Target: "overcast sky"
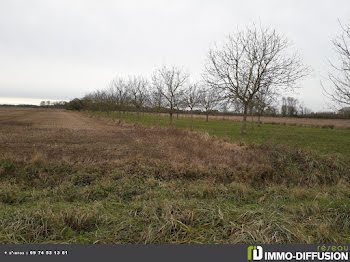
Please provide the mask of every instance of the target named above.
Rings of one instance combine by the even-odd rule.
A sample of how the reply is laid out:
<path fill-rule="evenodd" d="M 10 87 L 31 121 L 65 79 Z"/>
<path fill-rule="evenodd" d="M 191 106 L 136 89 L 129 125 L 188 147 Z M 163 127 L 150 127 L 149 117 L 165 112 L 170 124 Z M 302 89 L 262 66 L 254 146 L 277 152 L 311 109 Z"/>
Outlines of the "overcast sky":
<path fill-rule="evenodd" d="M 59 100 L 80 97 L 90 91 L 104 88 L 114 76 L 140 74 L 148 77 L 156 67 L 164 64 L 182 66 L 196 79 L 200 76 L 208 49 L 216 42 L 220 42 L 230 33 L 252 23 L 256 23 L 274 28 L 289 38 L 300 53 L 305 63 L 313 69 L 313 74 L 301 84 L 302 88 L 294 96 L 300 98 L 312 110 L 327 110 L 320 86 L 320 81 L 327 71 L 327 58 L 335 57 L 329 40 L 340 32 L 338 18 L 344 23 L 350 22 L 350 0 L 344 0 L 175 0 L 171 1 L 161 0 L 116 0 L 112 1 L 104 0 L 41 0 L 0 0 L 0 104 L 9 101 L 39 101 L 43 99 Z"/>

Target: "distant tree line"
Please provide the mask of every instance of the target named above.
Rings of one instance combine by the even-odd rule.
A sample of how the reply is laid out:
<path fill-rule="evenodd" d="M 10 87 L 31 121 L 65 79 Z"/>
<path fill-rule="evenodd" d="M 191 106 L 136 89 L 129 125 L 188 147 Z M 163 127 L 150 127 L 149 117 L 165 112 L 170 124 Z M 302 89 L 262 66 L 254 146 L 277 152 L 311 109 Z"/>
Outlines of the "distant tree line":
<path fill-rule="evenodd" d="M 15 105 L 11 104 L 0 104 L 0 107 L 15 107 L 30 108 L 37 108 L 40 106 L 28 104 L 19 104 Z"/>
<path fill-rule="evenodd" d="M 174 114 L 181 112 L 189 113 L 192 117 L 193 113 L 204 113 L 208 122 L 209 115 L 215 112 L 241 114 L 243 118 L 241 134 L 245 134 L 248 115 L 258 116 L 259 122 L 262 115 L 279 115 L 293 117 L 300 117 L 313 115 L 311 111 L 296 99 L 291 97 L 283 97 L 283 93 L 289 93 L 297 87 L 299 81 L 309 74 L 309 69 L 303 64 L 299 55 L 291 49 L 290 41 L 273 29 L 258 27 L 253 25 L 228 36 L 225 42 L 221 46 L 216 46 L 209 51 L 201 79 L 197 81 L 191 80 L 189 74 L 181 68 L 174 66 L 163 66 L 155 70 L 149 80 L 141 76 L 117 77 L 111 81 L 107 88 L 89 93 L 80 99 L 76 98 L 64 105 L 69 110 L 85 110 L 126 113 L 131 111 L 136 112 L 138 116 L 144 112 L 169 113 L 169 123 L 172 125 Z M 334 100 L 339 93 L 343 96 L 337 100 L 345 103 L 349 102 L 347 90 L 350 77 L 348 76 L 350 61 L 343 57 L 343 70 L 346 74 L 344 79 L 336 78 L 330 74 L 330 79 L 337 87 L 338 93 L 331 93 Z M 350 54 L 344 39 L 349 35 L 349 28 L 346 28 L 343 38 L 338 41 L 334 41 L 334 45 L 339 48 L 339 52 L 344 56 Z M 282 105 L 279 111 L 277 108 L 278 100 L 282 97 Z"/>
<path fill-rule="evenodd" d="M 45 101 L 41 101 L 40 103 L 40 107 L 43 108 L 52 108 L 61 109 L 65 109 L 67 108 L 68 102 L 64 101 L 55 101 L 53 102 L 49 100 Z"/>

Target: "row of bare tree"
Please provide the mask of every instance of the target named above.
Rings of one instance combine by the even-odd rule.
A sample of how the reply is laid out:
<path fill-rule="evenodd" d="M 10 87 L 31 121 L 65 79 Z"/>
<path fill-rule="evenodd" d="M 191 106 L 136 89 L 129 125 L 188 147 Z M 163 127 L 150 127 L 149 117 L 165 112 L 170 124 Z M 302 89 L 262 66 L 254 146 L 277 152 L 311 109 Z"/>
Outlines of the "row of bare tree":
<path fill-rule="evenodd" d="M 105 90 L 92 92 L 80 100 L 71 101 L 77 106 L 92 110 L 113 111 L 125 111 L 132 110 L 138 113 L 151 109 L 159 112 L 166 109 L 170 117 L 170 123 L 172 123 L 174 112 L 184 109 L 189 110 L 192 116 L 193 111 L 199 109 L 204 111 L 208 117 L 209 113 L 219 106 L 239 108 L 243 115 L 242 134 L 246 134 L 246 123 L 249 112 L 256 112 L 259 116 L 263 114 L 275 100 L 280 98 L 284 93 L 292 91 L 298 86 L 298 82 L 310 72 L 309 68 L 303 64 L 299 55 L 293 50 L 289 40 L 272 29 L 259 27 L 254 25 L 229 36 L 221 46 L 216 46 L 209 51 L 206 64 L 200 81 L 196 82 L 190 81 L 188 73 L 176 66 L 164 66 L 155 70 L 150 80 L 140 76 L 130 77 L 126 79 L 116 77 Z M 350 80 L 349 71 L 350 60 L 343 58 L 342 63 L 343 68 L 334 67 L 345 72 L 345 80 L 330 74 L 330 79 L 336 87 L 335 92 L 329 92 L 334 100 L 344 100 L 349 103 L 348 91 L 344 91 L 343 86 L 348 89 Z M 341 54 L 349 55 L 345 37 L 349 35 L 350 31 L 348 26 L 345 30 L 345 36 L 339 40 L 333 42 Z"/>
<path fill-rule="evenodd" d="M 312 113 L 310 109 L 309 109 L 302 103 L 297 99 L 292 97 L 282 97 L 281 116 L 286 117 L 284 116 L 288 116 L 290 117 L 310 115 Z"/>
<path fill-rule="evenodd" d="M 174 66 L 170 67 L 164 66 L 154 71 L 151 81 L 141 76 L 133 76 L 126 79 L 118 77 L 112 80 L 108 87 L 104 90 L 99 90 L 86 95 L 83 99 L 71 102 L 79 105 L 76 106 L 86 109 L 110 112 L 111 111 L 118 111 L 123 112 L 130 111 L 134 111 L 138 113 L 146 111 L 151 111 L 160 113 L 165 111 L 169 113 L 171 125 L 174 113 L 183 110 L 189 109 L 192 118 L 194 110 L 203 110 L 207 116 L 207 121 L 210 112 L 223 102 L 213 89 L 207 87 L 202 83 L 191 83 L 189 80 L 189 75 L 182 69 Z"/>

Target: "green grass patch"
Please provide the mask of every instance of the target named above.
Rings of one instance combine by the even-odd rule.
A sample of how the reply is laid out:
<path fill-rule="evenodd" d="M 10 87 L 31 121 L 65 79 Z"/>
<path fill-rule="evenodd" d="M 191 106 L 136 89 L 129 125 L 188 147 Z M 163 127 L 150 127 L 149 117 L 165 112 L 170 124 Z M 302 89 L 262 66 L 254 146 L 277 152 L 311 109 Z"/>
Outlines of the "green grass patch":
<path fill-rule="evenodd" d="M 225 138 L 231 141 L 238 142 L 262 144 L 268 144 L 277 145 L 282 144 L 290 147 L 312 151 L 322 155 L 331 155 L 338 154 L 342 156 L 347 160 L 350 160 L 350 130 L 338 129 L 330 129 L 310 127 L 306 127 L 282 125 L 264 124 L 259 127 L 255 124 L 254 130 L 248 122 L 248 130 L 246 135 L 240 135 L 241 126 L 241 122 L 236 122 L 223 120 L 211 119 L 207 122 L 203 119 L 193 119 L 193 128 L 220 138 Z M 93 112 L 93 114 L 100 116 L 121 119 L 131 123 L 137 122 L 143 125 L 149 126 L 156 125 L 165 127 L 169 126 L 169 117 L 165 116 L 158 116 L 154 114 L 143 114 L 138 115 L 134 113 L 124 113 L 112 112 L 108 114 L 103 112 Z M 178 128 L 185 129 L 190 129 L 192 120 L 184 117 L 176 118 L 176 113 L 173 118 L 173 125 Z"/>

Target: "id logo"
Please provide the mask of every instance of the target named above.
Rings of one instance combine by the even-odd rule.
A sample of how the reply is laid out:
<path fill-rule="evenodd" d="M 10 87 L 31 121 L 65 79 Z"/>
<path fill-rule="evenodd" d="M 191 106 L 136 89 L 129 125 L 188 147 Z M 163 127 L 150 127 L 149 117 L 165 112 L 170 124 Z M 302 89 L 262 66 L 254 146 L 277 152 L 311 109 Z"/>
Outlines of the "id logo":
<path fill-rule="evenodd" d="M 263 248 L 260 246 L 249 246 L 247 250 L 247 259 L 250 260 L 261 260 L 263 257 Z"/>

